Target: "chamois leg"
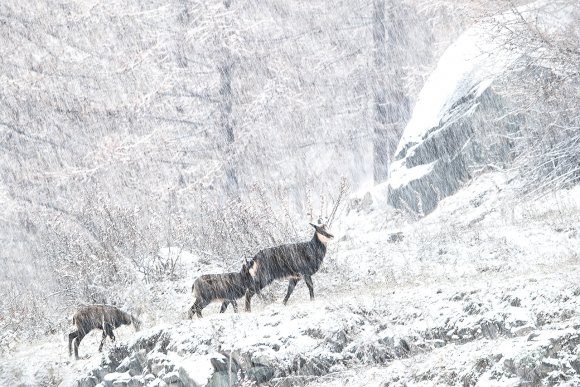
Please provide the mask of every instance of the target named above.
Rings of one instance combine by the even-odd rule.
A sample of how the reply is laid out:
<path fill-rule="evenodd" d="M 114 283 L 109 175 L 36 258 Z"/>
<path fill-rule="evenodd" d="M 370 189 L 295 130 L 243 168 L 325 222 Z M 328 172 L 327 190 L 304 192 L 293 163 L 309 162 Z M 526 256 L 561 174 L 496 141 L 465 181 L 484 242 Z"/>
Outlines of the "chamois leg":
<path fill-rule="evenodd" d="M 235 313 L 238 313 L 238 308 L 237 301 L 235 300 L 231 300 L 231 303 L 233 307 Z"/>
<path fill-rule="evenodd" d="M 226 311 L 228 304 L 229 306 L 230 301 L 228 300 L 224 300 L 222 304 L 220 309 L 220 313 L 224 313 Z"/>
<path fill-rule="evenodd" d="M 106 332 L 107 334 L 110 338 L 112 342 L 115 342 L 116 340 L 116 338 L 113 331 L 113 326 L 108 324 L 106 326 Z"/>
<path fill-rule="evenodd" d="M 102 352 L 102 349 L 104 345 L 107 335 L 106 331 L 107 330 L 103 329 L 101 342 L 100 343 L 98 350 L 100 352 Z"/>
<path fill-rule="evenodd" d="M 86 333 L 79 331 L 75 340 L 74 341 L 74 349 L 75 359 L 79 360 L 78 350 L 80 343 L 84 337 Z"/>
<path fill-rule="evenodd" d="M 245 308 L 246 312 L 251 312 L 251 299 L 255 293 L 255 291 L 253 290 L 248 289 L 246 292 L 245 303 Z"/>
<path fill-rule="evenodd" d="M 312 277 L 310 276 L 304 276 L 304 279 L 309 291 L 310 296 L 310 300 L 314 300 L 314 294 Z"/>
<path fill-rule="evenodd" d="M 78 331 L 75 331 L 69 334 L 69 346 L 68 344 L 69 352 L 69 356 L 72 356 L 72 343 L 77 337 L 79 333 Z"/>
<path fill-rule="evenodd" d="M 283 304 L 286 305 L 288 300 L 294 289 L 299 280 L 300 279 L 291 278 L 289 281 L 289 283 L 287 293 L 283 301 Z"/>
<path fill-rule="evenodd" d="M 204 300 L 196 299 L 196 300 L 191 308 L 193 313 L 191 314 L 195 313 L 198 317 L 198 318 L 202 318 L 202 314 L 201 312 L 209 303 L 209 302 Z"/>

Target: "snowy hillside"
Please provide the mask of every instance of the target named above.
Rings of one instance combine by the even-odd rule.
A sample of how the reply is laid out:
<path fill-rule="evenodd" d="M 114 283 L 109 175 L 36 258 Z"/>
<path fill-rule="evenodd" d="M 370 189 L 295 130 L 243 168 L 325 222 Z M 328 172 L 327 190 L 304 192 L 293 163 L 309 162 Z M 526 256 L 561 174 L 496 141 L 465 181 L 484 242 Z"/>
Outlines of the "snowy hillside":
<path fill-rule="evenodd" d="M 576 0 L 271 0 L 73 0 L 41 1 L 1 0 L 0 17 L 0 386 L 84 387 L 275 386 L 468 386 L 580 385 L 580 2 Z M 220 315 L 217 302 L 203 309 L 203 319 L 187 319 L 188 313 L 213 298 L 226 301 L 265 286 L 253 299 L 252 312 L 228 310 Z M 80 346 L 80 356 L 68 356 L 73 337 Z M 285 307 L 283 297 L 301 279 Z"/>
<path fill-rule="evenodd" d="M 272 385 L 480 385 L 565 384 L 572 386 L 580 383 L 580 255 L 580 192 L 578 187 L 523 204 L 513 205 L 514 194 L 505 174 L 482 174 L 460 193 L 443 201 L 437 211 L 418 221 L 394 211 L 385 211 L 382 203 L 352 199 L 349 211 L 336 226 L 336 238 L 320 272 L 313 277 L 317 300 L 309 302 L 305 285 L 301 283 L 286 308 L 280 303 L 286 284 L 274 287 L 275 300 L 260 300 L 252 313 L 217 313 L 218 304 L 209 305 L 202 320 L 185 320 L 185 311 L 191 301 L 188 290 L 192 279 L 166 283 L 158 292 L 153 309 L 167 310 L 165 315 L 147 316 L 144 330 L 135 334 L 130 327 L 119 329 L 119 342 L 108 345 L 102 356 L 96 351 L 99 335 L 95 332 L 80 345 L 82 361 L 69 360 L 63 334 L 54 335 L 36 343 L 22 343 L 0 362 L 0 384 L 83 386 L 110 386 L 221 385 L 230 378 L 250 385 L 252 381 Z"/>

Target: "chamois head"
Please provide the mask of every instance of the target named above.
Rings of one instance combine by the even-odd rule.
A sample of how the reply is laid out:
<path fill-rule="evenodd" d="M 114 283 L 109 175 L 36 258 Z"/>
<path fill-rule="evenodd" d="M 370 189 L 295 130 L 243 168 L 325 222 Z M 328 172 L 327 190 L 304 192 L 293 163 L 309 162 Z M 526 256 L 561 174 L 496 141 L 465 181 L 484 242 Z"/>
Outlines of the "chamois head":
<path fill-rule="evenodd" d="M 245 257 L 244 259 L 244 263 L 242 267 L 240 272 L 242 280 L 244 285 L 248 287 L 252 285 L 253 281 L 253 276 L 255 273 L 255 269 L 251 269 L 253 268 L 253 264 L 246 259 Z"/>
<path fill-rule="evenodd" d="M 316 231 L 316 235 L 319 241 L 325 245 L 327 244 L 330 239 L 334 238 L 334 236 L 327 231 L 327 228 L 325 224 L 317 225 L 310 223 L 310 225 L 314 227 Z"/>
<path fill-rule="evenodd" d="M 128 313 L 118 314 L 117 318 L 119 322 L 120 323 L 124 325 L 128 325 L 132 324 L 135 330 L 135 331 L 139 331 L 141 328 L 141 322 L 138 318 L 131 314 Z"/>

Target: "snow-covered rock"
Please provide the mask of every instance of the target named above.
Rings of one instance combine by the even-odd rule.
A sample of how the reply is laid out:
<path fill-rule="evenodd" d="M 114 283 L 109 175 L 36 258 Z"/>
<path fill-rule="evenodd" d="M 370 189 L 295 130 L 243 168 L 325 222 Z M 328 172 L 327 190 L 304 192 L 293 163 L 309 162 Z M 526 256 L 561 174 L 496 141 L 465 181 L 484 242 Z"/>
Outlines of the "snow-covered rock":
<path fill-rule="evenodd" d="M 574 6 L 571 2 L 563 4 L 541 0 L 518 8 L 516 12 L 511 12 L 483 21 L 465 32 L 444 53 L 420 93 L 410 119 L 405 128 L 390 169 L 389 186 L 389 203 L 397 208 L 411 210 L 423 214 L 433 211 L 440 200 L 458 191 L 471 177 L 468 166 L 483 161 L 474 159 L 474 154 L 478 154 L 477 133 L 490 125 L 489 121 L 504 114 L 506 102 L 494 92 L 491 87 L 496 79 L 507 71 L 511 65 L 524 55 L 535 55 L 532 51 L 525 52 L 523 47 L 511 42 L 518 29 L 529 28 L 522 20 L 533 21 L 544 29 L 558 29 L 562 31 L 576 21 L 567 16 Z M 497 157 L 506 158 L 509 153 L 509 143 L 503 142 L 495 145 L 494 153 Z M 496 160 L 482 160 L 488 163 Z"/>
<path fill-rule="evenodd" d="M 407 375 L 408 381 L 430 380 L 445 384 L 460 384 L 481 379 L 498 382 L 531 379 L 538 383 L 579 377 L 577 345 L 580 341 L 580 322 L 577 315 L 555 315 L 538 319 L 539 315 L 555 307 L 561 310 L 580 310 L 580 295 L 575 284 L 559 280 L 559 273 L 535 277 L 519 276 L 510 284 L 501 280 L 473 287 L 466 285 L 429 286 L 393 292 L 383 289 L 384 297 L 378 298 L 364 294 L 309 302 L 297 302 L 290 306 L 272 305 L 256 313 L 226 314 L 149 329 L 114 347 L 89 376 L 103 385 L 126 385 L 143 382 L 147 385 L 223 386 L 244 380 L 260 383 L 289 383 L 312 380 L 323 381 L 320 377 L 344 373 L 355 367 L 385 367 L 383 379 L 396 381 L 390 370 L 409 357 L 421 360 L 425 366 L 441 356 L 448 356 L 446 364 L 459 360 L 469 348 L 475 353 L 462 360 L 462 371 L 454 374 L 448 370 L 437 377 L 424 369 L 414 369 L 414 373 Z M 137 355 L 143 368 L 139 376 L 125 370 Z M 578 267 L 571 269 L 571 275 L 580 276 Z M 430 305 L 423 304 L 427 296 Z"/>

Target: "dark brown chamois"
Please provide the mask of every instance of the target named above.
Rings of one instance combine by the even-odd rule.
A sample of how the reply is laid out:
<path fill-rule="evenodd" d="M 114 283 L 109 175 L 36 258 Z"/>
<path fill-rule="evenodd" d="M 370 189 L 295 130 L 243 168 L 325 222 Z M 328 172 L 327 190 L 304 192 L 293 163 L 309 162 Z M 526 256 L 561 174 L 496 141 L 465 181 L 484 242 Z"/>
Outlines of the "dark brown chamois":
<path fill-rule="evenodd" d="M 90 332 L 95 329 L 99 329 L 103 331 L 102 338 L 99 348 L 100 353 L 108 335 L 112 341 L 116 340 L 112 331 L 122 325 L 128 325 L 133 324 L 137 332 L 140 328 L 141 324 L 139 320 L 130 314 L 122 311 L 115 307 L 104 305 L 92 305 L 79 309 L 73 316 L 72 321 L 77 330 L 69 334 L 69 356 L 72 355 L 72 350 L 71 345 L 74 340 L 74 350 L 75 358 L 79 360 L 78 348 L 83 338 Z"/>
<path fill-rule="evenodd" d="M 246 292 L 246 311 L 251 311 L 251 298 L 276 279 L 289 279 L 289 284 L 286 296 L 283 301 L 285 306 L 299 280 L 303 277 L 309 290 L 311 300 L 314 299 L 313 283 L 311 276 L 319 270 L 326 253 L 326 245 L 333 235 L 328 232 L 325 225 L 318 226 L 310 223 L 316 229 L 313 238 L 308 242 L 288 244 L 262 250 L 257 253 L 250 263 L 249 272 L 253 279 L 253 287 Z"/>
<path fill-rule="evenodd" d="M 190 309 L 188 314 L 189 318 L 193 318 L 194 314 L 201 318 L 203 309 L 210 303 L 216 301 L 222 302 L 220 313 L 224 313 L 230 303 L 237 314 L 238 309 L 236 300 L 244 296 L 246 290 L 252 287 L 252 279 L 249 273 L 247 261 L 245 262 L 240 272 L 236 273 L 213 274 L 203 275 L 195 280 L 192 289 L 195 298 L 195 302 Z"/>

